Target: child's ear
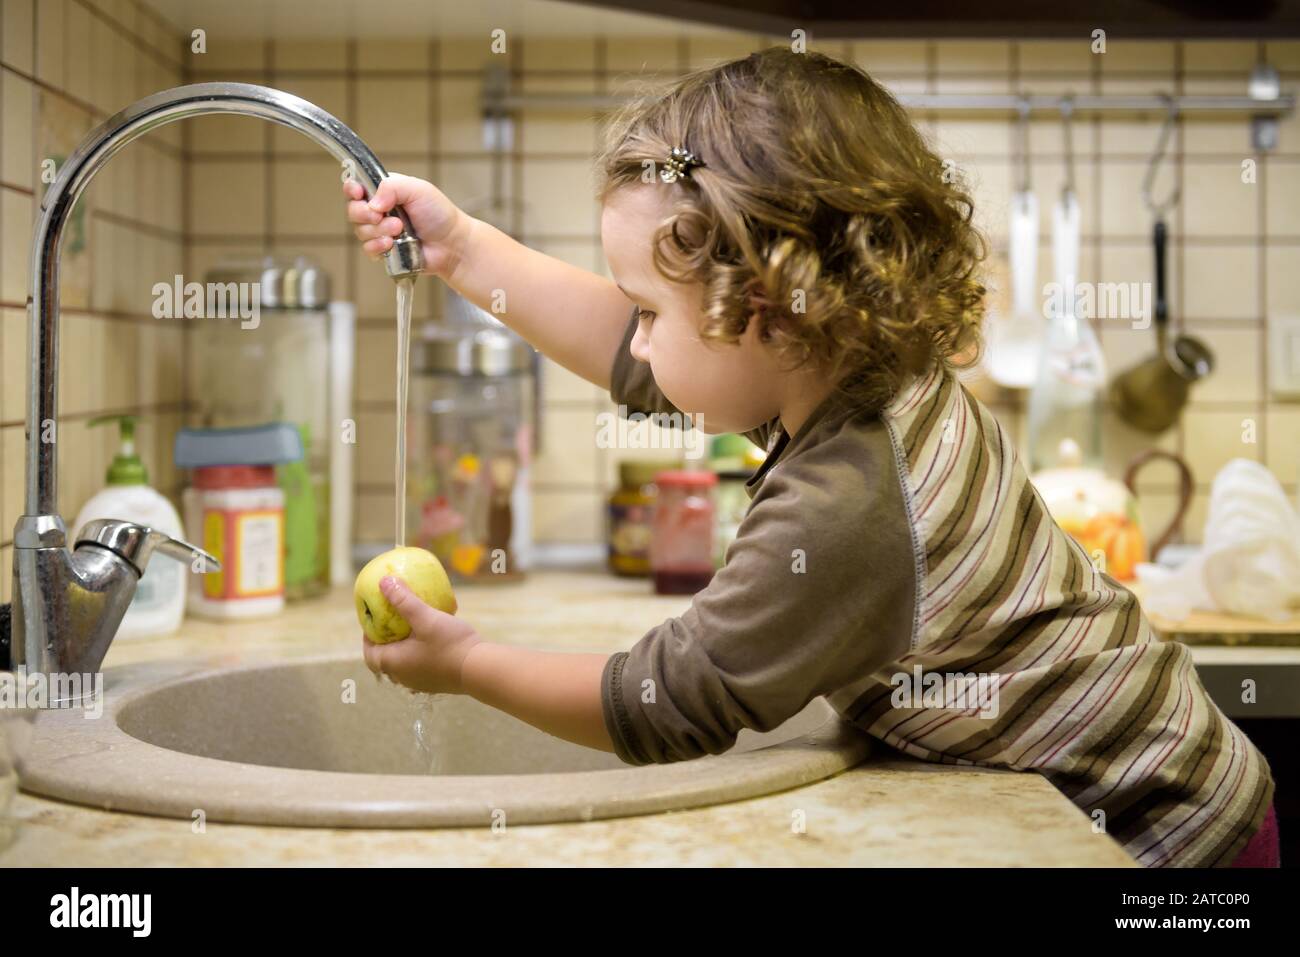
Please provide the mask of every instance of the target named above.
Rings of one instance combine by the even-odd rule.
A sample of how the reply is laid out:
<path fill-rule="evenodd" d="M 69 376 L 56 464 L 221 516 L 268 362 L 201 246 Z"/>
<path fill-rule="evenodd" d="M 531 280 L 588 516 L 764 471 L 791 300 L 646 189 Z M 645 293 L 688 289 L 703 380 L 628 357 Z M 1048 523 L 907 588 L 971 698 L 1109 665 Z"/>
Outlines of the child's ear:
<path fill-rule="evenodd" d="M 751 293 L 748 299 L 749 306 L 746 329 L 753 328 L 759 343 L 768 343 L 771 339 L 769 323 L 770 305 L 761 294 Z"/>

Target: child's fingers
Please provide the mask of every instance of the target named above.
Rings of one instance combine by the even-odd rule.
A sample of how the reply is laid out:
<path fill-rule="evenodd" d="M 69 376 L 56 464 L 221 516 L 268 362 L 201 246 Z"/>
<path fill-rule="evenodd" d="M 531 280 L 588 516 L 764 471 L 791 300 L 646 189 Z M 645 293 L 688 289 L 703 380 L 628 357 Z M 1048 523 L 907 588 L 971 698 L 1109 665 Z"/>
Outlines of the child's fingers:
<path fill-rule="evenodd" d="M 362 224 L 354 227 L 354 233 L 359 241 L 363 242 L 383 236 L 395 237 L 400 234 L 403 228 L 401 221 L 393 217 L 389 217 L 376 224 Z"/>
<path fill-rule="evenodd" d="M 380 583 L 380 590 L 402 617 L 411 625 L 413 632 L 430 632 L 440 625 L 442 619 L 452 617 L 431 607 L 414 594 L 402 580 L 394 576 L 385 576 Z"/>
<path fill-rule="evenodd" d="M 400 219 L 391 216 L 383 219 L 378 224 L 368 224 L 358 227 L 358 231 L 365 229 L 369 230 L 370 235 L 358 238 L 368 239 L 383 236 L 396 237 L 402 233 L 404 226 Z"/>
<path fill-rule="evenodd" d="M 382 660 L 382 651 L 385 646 L 370 641 L 363 633 L 362 638 L 364 660 L 369 670 L 378 675 L 383 675 Z"/>
<path fill-rule="evenodd" d="M 385 213 L 389 212 L 396 205 L 406 205 L 426 199 L 428 186 L 426 182 L 417 178 L 397 173 L 390 173 L 380 184 L 368 202 L 372 209 Z"/>
<path fill-rule="evenodd" d="M 391 247 L 393 242 L 391 238 L 386 236 L 382 236 L 363 243 L 363 251 L 372 257 L 376 257 L 388 251 Z"/>
<path fill-rule="evenodd" d="M 361 184 L 351 179 L 345 179 L 342 184 L 343 190 L 346 196 L 351 200 L 358 201 L 365 199 L 365 192 Z"/>
<path fill-rule="evenodd" d="M 371 208 L 365 200 L 355 200 L 347 204 L 346 214 L 349 221 L 355 224 L 375 224 L 383 221 L 384 215 L 378 211 Z"/>

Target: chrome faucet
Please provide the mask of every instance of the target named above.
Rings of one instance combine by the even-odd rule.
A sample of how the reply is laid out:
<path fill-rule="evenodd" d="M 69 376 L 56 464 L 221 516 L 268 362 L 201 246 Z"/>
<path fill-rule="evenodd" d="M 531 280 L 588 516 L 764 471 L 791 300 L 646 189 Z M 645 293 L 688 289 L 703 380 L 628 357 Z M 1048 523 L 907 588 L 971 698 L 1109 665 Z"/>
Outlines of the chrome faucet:
<path fill-rule="evenodd" d="M 196 570 L 220 570 L 216 559 L 200 549 L 148 528 L 120 520 L 97 520 L 86 525 L 72 551 L 67 548 L 67 529 L 57 510 L 57 419 L 60 244 L 65 223 L 78 197 L 105 162 L 136 137 L 172 121 L 198 115 L 223 113 L 255 116 L 295 129 L 318 143 L 343 164 L 347 173 L 371 195 L 387 174 L 375 155 L 348 126 L 318 107 L 291 94 L 251 84 L 217 82 L 183 86 L 146 97 L 106 120 L 88 135 L 68 159 L 44 197 L 34 235 L 29 316 L 30 362 L 27 393 L 25 507 L 14 531 L 14 578 L 10 666 L 53 676 L 98 672 L 153 551 L 194 564 Z M 386 272 L 395 279 L 418 274 L 424 268 L 420 244 L 403 209 L 392 211 L 406 226 L 385 255 Z"/>

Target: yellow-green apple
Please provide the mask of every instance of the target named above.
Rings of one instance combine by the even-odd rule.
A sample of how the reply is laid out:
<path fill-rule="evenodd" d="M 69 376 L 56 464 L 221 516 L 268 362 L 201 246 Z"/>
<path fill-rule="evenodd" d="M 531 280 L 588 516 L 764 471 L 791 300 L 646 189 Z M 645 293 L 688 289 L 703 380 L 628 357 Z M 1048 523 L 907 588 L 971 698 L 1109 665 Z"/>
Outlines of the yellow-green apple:
<path fill-rule="evenodd" d="M 354 594 L 358 620 L 368 639 L 375 643 L 387 643 L 407 638 L 412 628 L 380 591 L 380 581 L 390 575 L 402 580 L 416 596 L 433 607 L 450 614 L 456 614 L 457 604 L 447 574 L 436 557 L 422 548 L 403 547 L 391 550 L 376 557 L 363 568 L 356 579 Z"/>

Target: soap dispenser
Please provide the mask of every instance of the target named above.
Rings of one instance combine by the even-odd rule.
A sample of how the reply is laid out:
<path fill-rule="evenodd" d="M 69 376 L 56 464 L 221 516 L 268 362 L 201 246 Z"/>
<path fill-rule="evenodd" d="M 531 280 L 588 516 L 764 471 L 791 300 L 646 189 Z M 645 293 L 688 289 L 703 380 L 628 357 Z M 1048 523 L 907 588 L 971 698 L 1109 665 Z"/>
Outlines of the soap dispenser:
<path fill-rule="evenodd" d="M 134 436 L 136 417 L 128 415 L 110 415 L 93 419 L 87 424 L 93 427 L 117 421 L 120 432 L 120 448 L 106 474 L 106 487 L 93 496 L 80 511 L 72 528 L 77 532 L 89 521 L 100 518 L 123 519 L 154 528 L 174 538 L 183 538 L 179 514 L 167 498 L 147 484 L 147 472 L 135 449 Z M 155 562 L 150 564 L 148 575 L 142 576 L 117 634 L 118 640 L 138 637 L 167 635 L 177 631 L 184 613 L 186 565 L 175 562 Z"/>

